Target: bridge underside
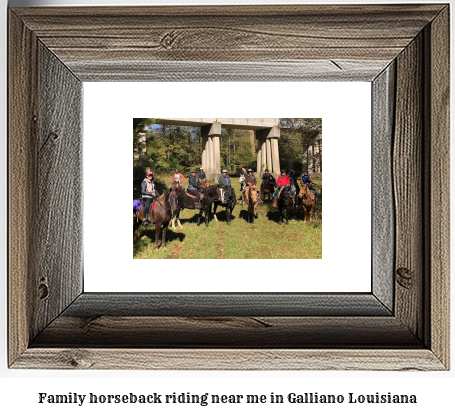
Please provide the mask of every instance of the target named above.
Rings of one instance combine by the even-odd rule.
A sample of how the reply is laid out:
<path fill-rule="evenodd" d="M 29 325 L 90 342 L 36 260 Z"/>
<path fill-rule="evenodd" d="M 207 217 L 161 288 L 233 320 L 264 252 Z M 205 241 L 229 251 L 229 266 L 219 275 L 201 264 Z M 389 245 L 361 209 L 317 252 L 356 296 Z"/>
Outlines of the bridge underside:
<path fill-rule="evenodd" d="M 202 140 L 202 159 L 201 164 L 205 172 L 209 175 L 221 175 L 221 169 L 220 144 L 221 128 L 253 130 L 258 141 L 257 166 L 257 172 L 262 173 L 267 167 L 272 174 L 280 174 L 280 167 L 278 147 L 278 139 L 280 136 L 280 118 L 194 118 L 178 119 L 162 118 L 157 120 L 158 124 L 189 126 L 200 127 Z"/>
<path fill-rule="evenodd" d="M 276 126 L 278 126 L 280 122 L 280 118 L 197 118 L 175 119 L 163 118 L 158 120 L 159 124 L 191 126 L 200 127 L 210 125 L 216 122 L 220 122 L 223 128 L 232 129 L 236 129 L 259 130 Z"/>

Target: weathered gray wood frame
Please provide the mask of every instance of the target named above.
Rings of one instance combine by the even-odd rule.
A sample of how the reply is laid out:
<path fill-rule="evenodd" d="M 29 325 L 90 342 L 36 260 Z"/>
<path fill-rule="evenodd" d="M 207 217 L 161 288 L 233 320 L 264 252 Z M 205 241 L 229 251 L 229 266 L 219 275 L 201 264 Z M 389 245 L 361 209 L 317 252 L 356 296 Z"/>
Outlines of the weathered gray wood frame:
<path fill-rule="evenodd" d="M 9 11 L 9 364 L 11 368 L 210 369 L 311 369 L 444 370 L 449 368 L 449 5 L 408 5 L 200 7 L 18 8 Z M 159 294 L 92 294 L 83 292 L 81 132 L 82 81 L 284 81 L 344 80 L 372 82 L 373 103 L 373 192 L 372 293 L 359 294 Z"/>

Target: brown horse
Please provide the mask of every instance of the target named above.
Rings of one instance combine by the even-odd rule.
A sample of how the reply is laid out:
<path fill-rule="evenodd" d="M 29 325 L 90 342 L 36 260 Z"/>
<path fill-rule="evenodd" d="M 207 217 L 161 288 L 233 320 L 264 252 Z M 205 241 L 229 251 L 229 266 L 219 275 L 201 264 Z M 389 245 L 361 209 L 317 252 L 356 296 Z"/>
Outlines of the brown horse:
<path fill-rule="evenodd" d="M 210 180 L 206 179 L 200 182 L 200 184 L 201 188 L 204 189 L 210 186 Z"/>
<path fill-rule="evenodd" d="M 268 201 L 270 202 L 276 186 L 276 181 L 274 177 L 273 177 L 269 179 L 265 179 L 262 184 L 263 198 L 264 203 L 266 201 L 266 197 L 268 194 Z"/>
<path fill-rule="evenodd" d="M 172 191 L 169 188 L 165 193 L 158 198 L 151 214 L 155 225 L 155 250 L 159 250 L 158 245 L 158 241 L 161 228 L 163 228 L 162 233 L 162 246 L 164 250 L 166 247 L 166 242 L 165 238 L 167 229 L 172 215 L 170 201 L 170 195 Z"/>
<path fill-rule="evenodd" d="M 298 196 L 302 202 L 304 214 L 304 221 L 305 223 L 309 215 L 309 221 L 312 222 L 312 216 L 314 207 L 316 202 L 315 193 L 311 191 L 306 183 L 301 182 L 299 195 Z"/>
<path fill-rule="evenodd" d="M 258 216 L 258 205 L 259 201 L 258 194 L 258 189 L 256 186 L 252 185 L 248 186 L 245 192 L 245 200 L 247 204 L 248 210 L 248 223 L 254 224 L 254 219 L 259 217 Z"/>

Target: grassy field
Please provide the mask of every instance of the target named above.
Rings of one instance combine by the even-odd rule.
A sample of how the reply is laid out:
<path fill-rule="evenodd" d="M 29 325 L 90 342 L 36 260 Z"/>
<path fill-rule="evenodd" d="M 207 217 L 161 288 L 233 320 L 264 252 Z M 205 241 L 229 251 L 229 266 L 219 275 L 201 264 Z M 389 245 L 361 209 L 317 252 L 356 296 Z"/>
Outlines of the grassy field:
<path fill-rule="evenodd" d="M 139 238 L 133 248 L 133 258 L 138 259 L 205 259 L 282 259 L 286 258 L 303 259 L 322 259 L 322 197 L 321 197 L 313 215 L 313 223 L 303 222 L 303 209 L 301 205 L 297 206 L 290 215 L 289 225 L 278 226 L 279 214 L 278 209 L 271 207 L 272 203 L 267 202 L 259 206 L 259 216 L 254 225 L 248 225 L 247 220 L 247 211 L 246 206 L 240 206 L 240 200 L 234 209 L 231 225 L 227 226 L 225 210 L 218 208 L 217 215 L 219 222 L 215 221 L 212 213 L 209 229 L 201 219 L 201 226 L 197 227 L 197 218 L 199 211 L 184 209 L 180 214 L 181 222 L 183 229 L 169 227 L 166 235 L 167 247 L 158 251 L 154 251 L 154 244 L 155 234 L 154 225 L 141 226 L 139 232 Z M 241 196 L 238 178 L 232 178 L 232 182 L 238 198 Z M 170 185 L 170 182 L 160 183 L 160 192 Z M 317 188 L 322 188 L 322 179 L 316 183 Z M 161 247 L 161 241 L 158 246 Z"/>

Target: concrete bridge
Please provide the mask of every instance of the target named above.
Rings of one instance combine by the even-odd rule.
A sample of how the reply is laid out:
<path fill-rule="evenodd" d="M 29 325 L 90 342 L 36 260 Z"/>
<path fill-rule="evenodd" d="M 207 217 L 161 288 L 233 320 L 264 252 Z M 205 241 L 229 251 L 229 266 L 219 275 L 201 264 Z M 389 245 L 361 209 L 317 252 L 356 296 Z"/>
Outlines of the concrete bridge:
<path fill-rule="evenodd" d="M 219 175 L 221 170 L 220 149 L 221 128 L 253 130 L 259 143 L 257 158 L 257 172 L 262 173 L 266 166 L 272 174 L 280 174 L 280 167 L 278 147 L 278 140 L 280 136 L 280 127 L 291 128 L 289 121 L 292 119 L 270 118 L 177 118 L 172 119 L 166 118 L 157 119 L 158 124 L 172 125 L 193 126 L 201 128 L 202 146 L 202 166 L 207 174 L 214 175 Z"/>

